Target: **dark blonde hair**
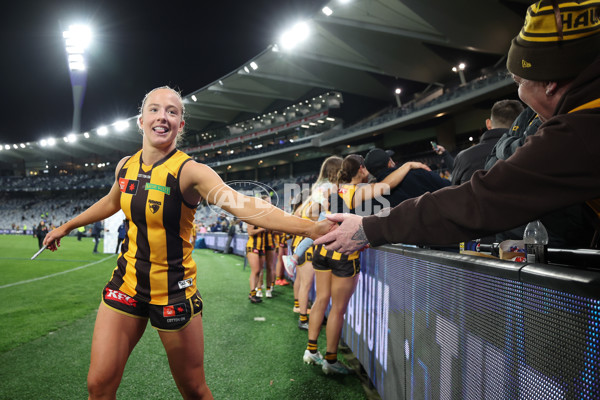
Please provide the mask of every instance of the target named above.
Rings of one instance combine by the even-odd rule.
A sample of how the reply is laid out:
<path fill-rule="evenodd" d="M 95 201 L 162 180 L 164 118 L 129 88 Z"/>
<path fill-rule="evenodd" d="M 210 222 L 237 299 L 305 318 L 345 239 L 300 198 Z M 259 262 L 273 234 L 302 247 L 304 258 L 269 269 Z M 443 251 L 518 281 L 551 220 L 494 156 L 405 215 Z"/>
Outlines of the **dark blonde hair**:
<path fill-rule="evenodd" d="M 347 183 L 351 181 L 353 177 L 357 174 L 361 166 L 364 166 L 364 158 L 357 154 L 350 154 L 344 158 L 342 164 L 341 168 L 338 173 L 337 179 L 337 183 Z"/>
<path fill-rule="evenodd" d="M 337 181 L 338 173 L 341 168 L 343 161 L 342 157 L 336 156 L 330 156 L 323 161 L 318 178 L 315 184 L 318 184 L 322 182 L 328 181 L 333 183 Z"/>
<path fill-rule="evenodd" d="M 157 87 L 149 91 L 144 97 L 142 101 L 141 105 L 139 109 L 139 115 L 137 121 L 138 127 L 140 130 L 140 132 L 143 136 L 143 131 L 141 126 L 139 122 L 139 118 L 142 117 L 144 107 L 148 98 L 151 94 L 157 90 L 164 89 L 171 90 L 177 96 L 180 101 L 181 107 L 181 120 L 185 122 L 185 106 L 180 91 L 174 89 L 167 85 Z M 177 134 L 176 139 L 176 143 L 177 145 L 182 141 L 185 131 L 183 130 Z"/>

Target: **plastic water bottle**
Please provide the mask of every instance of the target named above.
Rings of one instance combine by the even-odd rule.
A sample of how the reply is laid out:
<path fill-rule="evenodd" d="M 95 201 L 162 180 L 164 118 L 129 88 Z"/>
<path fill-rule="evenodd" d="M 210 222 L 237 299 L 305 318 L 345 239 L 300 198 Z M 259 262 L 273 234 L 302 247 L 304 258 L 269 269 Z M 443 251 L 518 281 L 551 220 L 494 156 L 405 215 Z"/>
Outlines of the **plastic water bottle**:
<path fill-rule="evenodd" d="M 538 219 L 529 223 L 526 227 L 524 231 L 523 239 L 525 246 L 527 258 L 527 262 L 534 263 L 547 263 L 547 258 L 548 234 L 544 226 Z"/>

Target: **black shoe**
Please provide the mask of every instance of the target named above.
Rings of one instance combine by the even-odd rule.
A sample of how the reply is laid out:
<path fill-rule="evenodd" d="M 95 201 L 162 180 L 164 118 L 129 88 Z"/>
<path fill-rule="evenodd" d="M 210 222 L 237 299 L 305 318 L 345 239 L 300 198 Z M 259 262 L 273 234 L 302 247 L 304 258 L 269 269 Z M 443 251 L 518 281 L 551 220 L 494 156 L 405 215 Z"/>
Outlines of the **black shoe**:
<path fill-rule="evenodd" d="M 249 295 L 248 297 L 251 303 L 256 304 L 263 302 L 261 301 L 263 300 L 255 296 Z"/>

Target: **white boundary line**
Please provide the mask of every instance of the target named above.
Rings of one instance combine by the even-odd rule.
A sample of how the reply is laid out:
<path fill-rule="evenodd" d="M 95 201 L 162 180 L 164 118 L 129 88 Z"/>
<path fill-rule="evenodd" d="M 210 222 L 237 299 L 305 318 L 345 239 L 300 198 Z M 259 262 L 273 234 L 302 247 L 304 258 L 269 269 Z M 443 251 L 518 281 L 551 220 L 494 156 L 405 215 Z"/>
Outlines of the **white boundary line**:
<path fill-rule="evenodd" d="M 113 257 L 112 255 L 105 258 L 95 262 L 77 267 L 72 269 L 44 276 L 30 279 L 22 281 L 12 283 L 0 286 L 0 289 L 2 289 L 27 283 L 29 283 L 49 278 L 61 275 L 82 269 L 98 264 L 107 260 Z"/>

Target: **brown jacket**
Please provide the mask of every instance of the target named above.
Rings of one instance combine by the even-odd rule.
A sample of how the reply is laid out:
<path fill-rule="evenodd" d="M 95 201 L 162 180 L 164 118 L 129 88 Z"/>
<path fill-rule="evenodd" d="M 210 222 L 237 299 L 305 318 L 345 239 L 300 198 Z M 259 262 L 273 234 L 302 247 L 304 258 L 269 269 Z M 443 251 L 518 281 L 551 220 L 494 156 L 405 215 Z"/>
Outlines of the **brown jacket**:
<path fill-rule="evenodd" d="M 393 209 L 385 217 L 385 210 L 378 214 L 363 219 L 364 230 L 371 245 L 376 246 L 387 243 L 426 244 L 449 244 L 464 241 L 507 230 L 536 219 L 549 212 L 586 201 L 600 196 L 600 57 L 576 78 L 559 103 L 553 117 L 547 121 L 507 160 L 498 162 L 488 171 L 477 171 L 469 181 L 459 186 L 446 188 L 405 201 Z"/>

